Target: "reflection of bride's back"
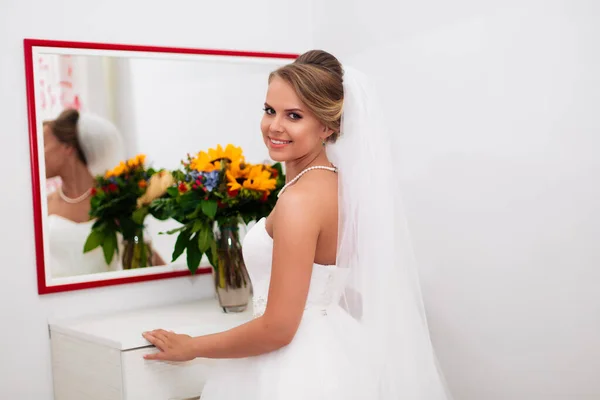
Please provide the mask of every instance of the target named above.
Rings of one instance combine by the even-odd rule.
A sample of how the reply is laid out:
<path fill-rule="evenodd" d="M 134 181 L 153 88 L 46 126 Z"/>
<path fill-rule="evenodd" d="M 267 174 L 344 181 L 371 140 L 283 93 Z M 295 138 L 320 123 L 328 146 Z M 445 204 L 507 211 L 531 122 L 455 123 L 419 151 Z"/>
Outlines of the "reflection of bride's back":
<path fill-rule="evenodd" d="M 120 132 L 110 121 L 95 115 L 85 113 L 81 114 L 76 110 L 65 110 L 54 120 L 44 121 L 44 154 L 46 178 L 61 180 L 53 192 L 47 197 L 48 213 L 45 233 L 48 245 L 47 274 L 54 278 L 100 273 L 122 269 L 120 258 L 116 254 L 108 266 L 105 260 L 102 246 L 84 254 L 84 245 L 90 233 L 94 221 L 89 221 L 90 201 L 95 176 L 103 174 L 123 159 L 124 151 Z"/>
<path fill-rule="evenodd" d="M 48 238 L 50 267 L 53 279 L 78 275 L 91 274 L 118 270 L 122 269 L 118 256 L 113 257 L 112 263 L 107 266 L 101 246 L 87 253 L 83 252 L 84 245 L 93 225 L 94 221 L 78 223 L 58 215 L 54 214 L 48 216 Z"/>

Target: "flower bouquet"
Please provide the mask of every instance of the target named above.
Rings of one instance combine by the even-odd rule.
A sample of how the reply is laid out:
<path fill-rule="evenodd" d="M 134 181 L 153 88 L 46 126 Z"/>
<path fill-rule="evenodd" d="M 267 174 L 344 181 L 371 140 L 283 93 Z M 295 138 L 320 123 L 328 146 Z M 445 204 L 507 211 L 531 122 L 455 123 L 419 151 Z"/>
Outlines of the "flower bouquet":
<path fill-rule="evenodd" d="M 150 205 L 152 201 L 166 194 L 167 188 L 173 184 L 173 177 L 169 172 L 161 170 L 157 171 L 151 168 L 145 168 L 145 155 L 141 154 L 129 160 L 122 162 L 103 176 L 96 177 L 96 182 L 92 191 L 90 217 L 96 220 L 84 246 L 84 252 L 88 252 L 100 246 L 102 247 L 105 260 L 107 264 L 111 263 L 115 254 L 119 253 L 119 243 L 117 235 L 121 235 L 123 242 L 123 250 L 122 261 L 124 269 L 142 268 L 152 265 L 152 248 L 144 239 L 144 221 L 147 215 L 152 212 Z"/>
<path fill-rule="evenodd" d="M 186 251 L 188 268 L 194 274 L 198 269 L 203 254 L 214 268 L 215 285 L 221 304 L 225 311 L 240 311 L 246 308 L 250 287 L 249 278 L 242 257 L 238 228 L 241 223 L 245 224 L 267 216 L 274 207 L 278 192 L 286 181 L 280 164 L 250 164 L 245 162 L 242 149 L 229 144 L 223 149 L 220 144 L 214 149 L 199 152 L 194 158 L 190 156 L 182 162 L 183 168 L 172 173 L 177 184 L 167 190 L 168 194 L 167 198 L 154 201 L 151 205 L 152 212 L 170 217 L 181 223 L 181 227 L 167 233 L 178 234 L 172 258 L 174 262 Z"/>

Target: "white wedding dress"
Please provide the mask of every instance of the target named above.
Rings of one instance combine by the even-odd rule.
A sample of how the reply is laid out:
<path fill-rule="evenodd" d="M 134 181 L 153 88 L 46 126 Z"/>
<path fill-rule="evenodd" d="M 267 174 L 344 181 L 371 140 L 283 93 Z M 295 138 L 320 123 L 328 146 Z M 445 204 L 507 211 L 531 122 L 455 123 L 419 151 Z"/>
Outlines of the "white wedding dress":
<path fill-rule="evenodd" d="M 347 270 L 335 266 L 314 264 L 308 296 L 302 320 L 294 338 L 290 344 L 278 350 L 258 356 L 239 359 L 221 360 L 209 379 L 202 393 L 201 400 L 328 400 L 369 399 L 370 388 L 367 366 L 361 353 L 368 351 L 369 344 L 361 340 L 361 327 L 339 304 L 346 284 Z M 243 246 L 244 260 L 252 281 L 254 290 L 253 303 L 254 316 L 258 317 L 265 311 L 271 273 L 273 243 L 265 228 L 265 218 L 256 223 L 245 236 Z"/>
<path fill-rule="evenodd" d="M 107 265 L 103 255 L 102 247 L 97 248 L 87 253 L 83 253 L 84 245 L 91 230 L 94 221 L 90 221 L 79 223 L 75 222 L 56 214 L 52 214 L 48 216 L 48 226 L 49 264 L 45 267 L 50 269 L 52 278 L 61 278 L 120 270 L 122 269 L 119 257 L 115 255 L 111 264 Z"/>

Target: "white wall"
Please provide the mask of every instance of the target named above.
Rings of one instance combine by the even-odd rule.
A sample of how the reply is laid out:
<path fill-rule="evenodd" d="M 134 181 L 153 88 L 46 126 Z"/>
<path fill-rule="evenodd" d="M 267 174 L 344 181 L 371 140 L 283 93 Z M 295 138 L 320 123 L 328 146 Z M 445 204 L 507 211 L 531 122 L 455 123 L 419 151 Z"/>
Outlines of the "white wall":
<path fill-rule="evenodd" d="M 456 400 L 600 399 L 600 293 L 597 286 L 600 279 L 600 158 L 594 155 L 600 148 L 600 3 L 592 1 L 519 1 L 491 2 L 430 0 L 390 2 L 334 1 L 315 8 L 315 44 L 377 75 L 400 155 L 398 169 L 404 180 L 408 214 L 422 271 L 423 286 L 435 344 Z"/>
<path fill-rule="evenodd" d="M 242 147 L 248 162 L 261 162 L 268 159 L 268 152 L 261 139 L 260 125 L 269 72 L 290 61 L 281 59 L 276 63 L 270 60 L 261 61 L 251 60 L 244 62 L 233 59 L 211 60 L 177 60 L 129 59 L 127 73 L 120 74 L 120 79 L 127 81 L 127 88 L 133 96 L 129 101 L 120 102 L 119 109 L 126 111 L 120 115 L 122 121 L 133 125 L 128 134 L 136 136 L 135 147 L 128 149 L 131 154 L 141 152 L 148 155 L 148 162 L 155 166 L 170 169 L 180 168 L 182 159 L 188 154 L 195 155 L 198 151 L 213 148 L 219 143 L 224 147 L 229 143 Z"/>
<path fill-rule="evenodd" d="M 0 367 L 0 398 L 50 400 L 52 396 L 49 344 L 46 322 L 48 317 L 66 317 L 125 309 L 210 295 L 210 281 L 206 278 L 195 280 L 186 278 L 43 296 L 37 296 L 29 159 L 29 150 L 22 41 L 25 37 L 36 38 L 157 45 L 293 52 L 301 52 L 309 47 L 312 39 L 309 24 L 310 10 L 290 3 L 265 0 L 226 2 L 179 1 L 160 7 L 141 1 L 118 1 L 86 2 L 66 0 L 52 2 L 3 0 L 0 4 L 0 113 L 2 122 L 0 140 L 0 166 L 4 172 L 0 209 L 4 210 L 1 250 L 4 276 L 0 281 L 1 324 L 0 341 L 3 345 Z"/>

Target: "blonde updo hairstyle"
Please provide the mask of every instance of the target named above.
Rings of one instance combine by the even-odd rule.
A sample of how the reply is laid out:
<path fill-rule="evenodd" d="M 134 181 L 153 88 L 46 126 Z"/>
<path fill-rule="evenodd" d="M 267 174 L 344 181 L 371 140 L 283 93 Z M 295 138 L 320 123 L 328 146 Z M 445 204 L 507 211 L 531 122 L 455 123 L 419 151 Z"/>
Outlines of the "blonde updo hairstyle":
<path fill-rule="evenodd" d="M 338 139 L 340 132 L 343 102 L 344 97 L 343 88 L 343 69 L 341 63 L 331 54 L 321 50 L 311 50 L 301 55 L 292 63 L 284 66 L 271 73 L 269 77 L 269 83 L 274 77 L 278 77 L 292 86 L 300 99 L 322 124 L 334 132 L 325 141 L 333 143 Z"/>

